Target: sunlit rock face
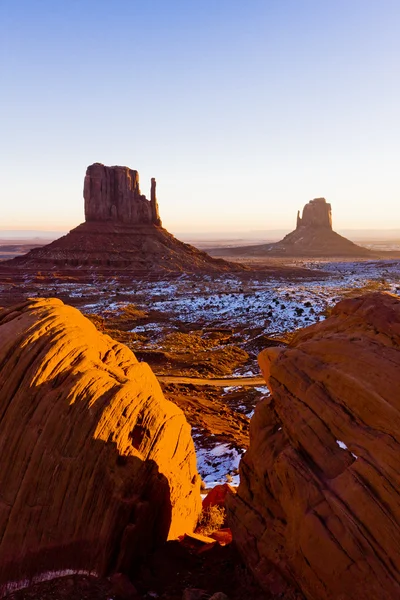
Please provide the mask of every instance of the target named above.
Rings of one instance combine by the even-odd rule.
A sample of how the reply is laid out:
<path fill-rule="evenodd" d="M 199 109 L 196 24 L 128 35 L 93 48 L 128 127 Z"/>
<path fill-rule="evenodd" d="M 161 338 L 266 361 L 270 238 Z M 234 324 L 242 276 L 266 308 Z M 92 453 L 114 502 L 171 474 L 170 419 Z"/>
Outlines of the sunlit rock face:
<path fill-rule="evenodd" d="M 248 564 L 264 588 L 284 595 L 291 587 L 299 588 L 309 600 L 357 600 L 364 598 L 391 600 L 400 596 L 400 301 L 395 296 L 379 293 L 339 302 L 327 320 L 300 331 L 286 349 L 265 349 L 258 360 L 273 395 L 257 406 L 250 428 L 250 448 L 240 463 L 240 484 L 237 495 L 227 498 L 229 520 L 235 540 Z"/>
<path fill-rule="evenodd" d="M 161 225 L 156 198 L 156 183 L 153 177 L 151 183 L 151 200 L 147 200 L 145 195 L 141 194 L 139 186 L 139 175 L 137 171 L 124 166 L 113 166 L 109 167 L 99 163 L 94 163 L 87 168 L 84 184 L 85 221 L 111 221 L 141 225 L 150 224 Z"/>
<path fill-rule="evenodd" d="M 115 571 L 130 572 L 143 554 L 164 541 L 193 530 L 201 508 L 200 485 L 191 430 L 181 410 L 174 404 L 166 400 L 154 375 L 147 363 L 139 363 L 127 347 L 102 334 L 77 310 L 56 299 L 31 300 L 0 312 L 0 594 L 14 583 L 47 576 L 47 572 L 90 571 L 102 575 Z"/>
<path fill-rule="evenodd" d="M 316 198 L 307 203 L 304 207 L 302 217 L 300 217 L 300 210 L 298 213 L 296 230 L 302 227 L 313 228 L 318 228 L 320 227 L 330 229 L 332 230 L 332 214 L 331 205 L 323 198 Z"/>

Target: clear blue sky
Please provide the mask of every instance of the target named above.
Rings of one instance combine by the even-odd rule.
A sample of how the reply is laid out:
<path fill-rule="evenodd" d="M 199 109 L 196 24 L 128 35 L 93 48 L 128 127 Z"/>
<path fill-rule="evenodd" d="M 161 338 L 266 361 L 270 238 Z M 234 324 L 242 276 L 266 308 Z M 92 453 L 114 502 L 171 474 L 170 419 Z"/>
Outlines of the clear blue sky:
<path fill-rule="evenodd" d="M 96 163 L 127 165 L 139 171 L 142 191 L 148 195 L 151 176 L 156 176 L 161 214 L 165 226 L 173 231 L 200 231 L 293 228 L 297 210 L 313 197 L 324 195 L 333 206 L 334 228 L 400 227 L 400 0 L 64 0 L 0 0 L 0 61 L 1 102 L 0 125 L 0 228 L 69 229 L 83 220 L 82 185 L 87 164 Z"/>

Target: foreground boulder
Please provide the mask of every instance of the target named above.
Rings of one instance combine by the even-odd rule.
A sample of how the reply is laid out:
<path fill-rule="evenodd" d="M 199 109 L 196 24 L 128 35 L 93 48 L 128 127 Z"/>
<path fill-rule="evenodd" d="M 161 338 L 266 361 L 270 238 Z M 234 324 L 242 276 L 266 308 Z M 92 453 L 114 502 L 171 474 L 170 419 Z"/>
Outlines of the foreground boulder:
<path fill-rule="evenodd" d="M 0 594 L 13 586 L 12 582 L 35 581 L 48 577 L 49 573 L 88 572 L 103 575 L 116 571 L 128 573 L 134 568 L 139 556 L 164 541 L 194 530 L 201 507 L 200 485 L 190 427 L 180 409 L 164 398 L 156 378 L 147 364 L 138 362 L 129 349 L 100 333 L 80 312 L 56 299 L 34 300 L 0 312 Z"/>
<path fill-rule="evenodd" d="M 326 321 L 299 332 L 287 349 L 275 354 L 270 362 L 268 349 L 260 355 L 260 365 L 267 375 L 272 397 L 260 403 L 251 422 L 250 447 L 240 464 L 241 481 L 237 495 L 227 498 L 228 518 L 235 539 L 249 565 L 264 588 L 283 593 L 293 586 L 299 587 L 309 600 L 351 600 L 370 599 L 391 600 L 400 596 L 400 302 L 396 297 L 385 294 L 373 294 L 340 302 Z"/>

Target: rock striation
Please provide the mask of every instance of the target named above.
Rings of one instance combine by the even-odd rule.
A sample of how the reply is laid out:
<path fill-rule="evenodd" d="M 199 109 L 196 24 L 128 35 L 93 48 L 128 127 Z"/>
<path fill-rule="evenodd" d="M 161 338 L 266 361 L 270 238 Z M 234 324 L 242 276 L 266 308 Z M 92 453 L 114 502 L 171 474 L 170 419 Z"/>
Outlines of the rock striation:
<path fill-rule="evenodd" d="M 156 181 L 152 177 L 151 184 L 151 201 L 147 200 L 146 196 L 141 194 L 139 186 L 139 176 L 138 172 L 127 167 L 116 166 L 108 167 L 99 163 L 95 163 L 87 168 L 84 184 L 85 222 L 96 221 L 110 221 L 140 225 L 151 224 L 161 226 L 156 197 Z"/>
<path fill-rule="evenodd" d="M 0 312 L 0 595 L 18 582 L 40 581 L 52 573 L 89 572 L 106 575 L 114 571 L 128 573 L 133 570 L 142 555 L 166 540 L 194 530 L 201 507 L 200 484 L 190 427 L 179 407 L 165 399 L 156 378 L 147 364 L 139 362 L 128 348 L 97 331 L 93 324 L 78 311 L 56 299 L 32 300 Z"/>
<path fill-rule="evenodd" d="M 297 216 L 296 229 L 287 235 L 279 242 L 270 244 L 262 244 L 251 246 L 217 249 L 210 250 L 211 256 L 228 256 L 232 257 L 241 256 L 255 257 L 268 256 L 275 257 L 282 256 L 327 258 L 325 257 L 374 257 L 371 251 L 355 244 L 332 230 L 332 212 L 331 205 L 323 198 L 317 198 L 310 201 L 304 206 L 302 216 L 298 210 Z"/>
<path fill-rule="evenodd" d="M 55 268 L 67 270 L 79 266 L 81 276 L 85 277 L 85 270 L 96 271 L 124 270 L 133 275 L 146 273 L 209 272 L 242 271 L 244 267 L 218 259 L 211 258 L 208 254 L 178 240 L 162 227 L 156 194 L 156 180 L 152 177 L 151 184 L 150 201 L 140 192 L 138 172 L 127 167 L 117 166 L 109 167 L 96 162 L 87 168 L 84 185 L 85 222 L 77 226 L 66 235 L 43 247 L 32 250 L 25 255 L 2 263 L 2 267 L 7 267 L 48 271 Z"/>
<path fill-rule="evenodd" d="M 316 228 L 320 227 L 332 230 L 332 214 L 331 205 L 326 202 L 325 198 L 317 198 L 307 203 L 304 207 L 302 217 L 300 217 L 300 212 L 298 210 L 296 230 L 302 227 L 307 228 Z"/>
<path fill-rule="evenodd" d="M 387 600 L 400 597 L 400 324 L 400 301 L 394 296 L 378 293 L 340 302 L 326 321 L 300 331 L 288 347 L 271 355 L 269 348 L 260 355 L 260 365 L 267 378 L 273 396 L 260 403 L 251 422 L 250 447 L 240 464 L 241 482 L 236 495 L 227 497 L 228 516 L 235 540 L 252 570 L 265 589 L 283 593 L 291 586 L 299 587 L 308 600 L 357 600 L 364 598 Z"/>

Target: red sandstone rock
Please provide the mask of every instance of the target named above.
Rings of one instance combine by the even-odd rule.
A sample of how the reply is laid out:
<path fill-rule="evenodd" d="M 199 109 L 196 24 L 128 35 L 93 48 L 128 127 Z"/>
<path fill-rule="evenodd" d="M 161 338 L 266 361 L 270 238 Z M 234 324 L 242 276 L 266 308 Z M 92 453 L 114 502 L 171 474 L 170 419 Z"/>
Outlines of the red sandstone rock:
<path fill-rule="evenodd" d="M 332 216 L 331 205 L 326 202 L 325 198 L 317 198 L 310 201 L 303 207 L 303 214 L 301 218 L 299 212 L 297 218 L 297 229 L 310 227 L 312 228 L 316 228 L 320 227 L 332 230 Z"/>
<path fill-rule="evenodd" d="M 12 260 L 2 262 L 2 268 L 19 268 L 45 271 L 75 267 L 100 270 L 124 270 L 134 275 L 146 273 L 205 272 L 244 271 L 245 267 L 217 259 L 211 258 L 208 254 L 178 240 L 161 226 L 156 195 L 156 180 L 151 178 L 151 200 L 147 200 L 140 192 L 138 172 L 125 167 L 109 167 L 96 163 L 88 167 L 84 184 L 85 214 L 85 223 L 80 224 L 66 235 L 45 246 L 33 250 Z"/>
<path fill-rule="evenodd" d="M 263 350 L 258 356 L 258 362 L 264 379 L 268 382 L 270 374 L 270 370 L 273 363 L 284 349 L 285 348 L 276 346 L 274 347 L 270 347 Z"/>
<path fill-rule="evenodd" d="M 195 452 L 189 426 L 181 410 L 165 399 L 156 378 L 147 364 L 138 362 L 129 349 L 97 331 L 92 323 L 78 311 L 55 299 L 28 301 L 0 313 L 0 596 L 10 582 L 43 577 L 45 572 L 88 571 L 103 575 L 116 571 L 127 573 L 133 568 L 139 557 L 159 543 L 194 530 L 200 510 L 200 479 L 197 473 Z"/>
<path fill-rule="evenodd" d="M 87 168 L 84 184 L 85 216 L 85 221 L 111 221 L 141 225 L 152 224 L 161 225 L 155 194 L 155 180 L 152 178 L 151 193 L 151 201 L 147 200 L 145 196 L 141 194 L 139 186 L 139 176 L 138 172 L 127 167 L 118 166 L 108 167 L 99 163 L 95 163 Z"/>
<path fill-rule="evenodd" d="M 276 243 L 232 248 L 211 249 L 209 253 L 213 256 L 246 257 L 290 256 L 309 257 L 373 257 L 372 252 L 366 248 L 359 246 L 332 230 L 332 214 L 331 205 L 323 198 L 317 198 L 304 205 L 303 216 L 298 211 L 296 229 L 288 234 L 280 241 Z"/>
<path fill-rule="evenodd" d="M 232 533 L 230 529 L 231 528 L 224 528 L 211 532 L 210 537 L 216 540 L 220 545 L 224 546 L 231 543 L 232 541 Z"/>
<path fill-rule="evenodd" d="M 259 404 L 251 421 L 250 447 L 240 464 L 241 481 L 237 495 L 227 497 L 228 518 L 234 538 L 247 562 L 264 588 L 282 593 L 292 585 L 298 586 L 309 600 L 352 600 L 369 599 L 390 600 L 400 597 L 400 303 L 396 297 L 385 294 L 373 294 L 339 303 L 326 321 L 300 331 L 289 346 L 276 357 L 270 368 L 269 384 L 273 396 Z"/>
<path fill-rule="evenodd" d="M 297 216 L 297 220 L 296 229 L 284 237 L 280 242 L 270 245 L 270 255 L 308 256 L 325 257 L 356 256 L 372 256 L 371 251 L 355 244 L 346 238 L 332 230 L 332 216 L 331 205 L 327 203 L 324 198 L 316 198 L 308 203 L 304 206 L 302 219 L 299 212 Z"/>
<path fill-rule="evenodd" d="M 207 495 L 204 499 L 202 503 L 202 508 L 204 510 L 211 506 L 215 506 L 224 507 L 226 497 L 229 492 L 235 493 L 235 490 L 230 485 L 225 483 L 225 484 L 218 485 L 211 489 Z"/>

